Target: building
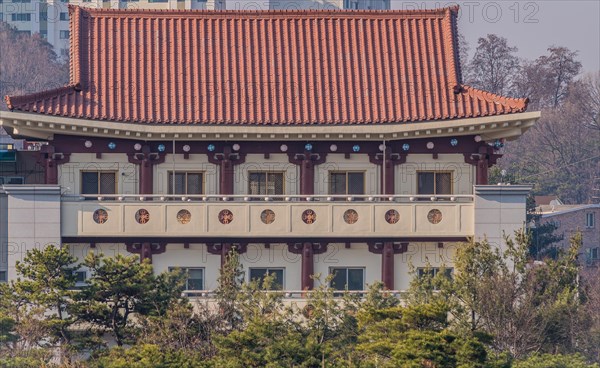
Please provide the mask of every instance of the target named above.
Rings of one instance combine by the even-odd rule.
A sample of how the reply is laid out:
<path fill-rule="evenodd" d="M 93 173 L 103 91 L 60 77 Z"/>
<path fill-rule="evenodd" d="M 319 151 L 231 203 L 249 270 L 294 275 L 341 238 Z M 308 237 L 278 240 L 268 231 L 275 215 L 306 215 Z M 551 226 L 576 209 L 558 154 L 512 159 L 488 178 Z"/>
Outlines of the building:
<path fill-rule="evenodd" d="M 30 34 L 38 33 L 53 46 L 58 56 L 66 60 L 69 56 L 69 42 L 70 38 L 68 8 L 68 4 L 97 9 L 142 9 L 165 10 L 222 10 L 226 9 L 239 10 L 330 10 L 338 9 L 390 10 L 390 0 L 269 0 L 259 1 L 237 0 L 187 0 L 46 0 L 0 0 L 0 20 L 14 26 L 18 31 Z"/>
<path fill-rule="evenodd" d="M 569 239 L 578 232 L 582 234 L 581 262 L 587 266 L 596 266 L 600 265 L 600 227 L 597 222 L 600 217 L 600 204 L 576 205 L 565 205 L 559 202 L 538 206 L 537 211 L 541 215 L 540 224 L 553 223 L 556 227 L 555 233 L 563 235 L 563 241 L 558 245 L 560 248 L 567 249 L 569 245 Z"/>
<path fill-rule="evenodd" d="M 11 112 L 1 112 L 1 124 L 14 136 L 49 140 L 40 153 L 45 170 L 45 186 L 3 186 L 3 214 L 7 278 L 15 277 L 14 263 L 29 248 L 51 243 L 68 244 L 79 259 L 92 249 L 106 254 L 135 253 L 152 262 L 157 273 L 176 266 L 189 269 L 189 289 L 214 289 L 223 257 L 232 247 L 240 251 L 247 278 L 275 272 L 282 288 L 291 292 L 313 288 L 313 274 L 335 274 L 334 287 L 360 290 L 381 279 L 388 289 L 407 289 L 410 266 L 451 266 L 455 248 L 470 237 L 484 238 L 502 247 L 502 235 L 524 226 L 526 186 L 487 185 L 487 169 L 498 160 L 504 139 L 516 139 L 539 119 L 539 112 L 526 112 L 527 100 L 498 96 L 462 84 L 458 57 L 456 21 L 458 8 L 418 11 L 335 11 L 291 12 L 100 10 L 71 7 L 71 84 L 54 90 L 5 98 Z"/>

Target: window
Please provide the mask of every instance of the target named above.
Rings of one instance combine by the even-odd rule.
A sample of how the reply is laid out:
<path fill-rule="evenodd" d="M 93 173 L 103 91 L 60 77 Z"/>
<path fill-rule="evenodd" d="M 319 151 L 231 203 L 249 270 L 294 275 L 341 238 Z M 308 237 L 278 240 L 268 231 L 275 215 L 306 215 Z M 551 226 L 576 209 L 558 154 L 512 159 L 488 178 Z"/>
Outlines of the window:
<path fill-rule="evenodd" d="M 74 274 L 76 283 L 83 283 L 86 281 L 87 277 L 87 272 L 85 271 L 75 271 Z"/>
<path fill-rule="evenodd" d="M 335 195 L 351 195 L 349 194 L 361 195 L 365 193 L 365 172 L 356 172 L 348 171 L 346 172 L 330 172 L 329 177 L 329 193 Z"/>
<path fill-rule="evenodd" d="M 0 282 L 7 282 L 7 272 L 5 271 L 0 271 Z"/>
<path fill-rule="evenodd" d="M 274 281 L 272 286 L 271 284 L 271 289 L 280 290 L 284 290 L 284 268 L 249 268 L 249 281 L 258 280 L 261 286 L 266 275 L 274 276 Z"/>
<path fill-rule="evenodd" d="M 586 227 L 589 228 L 594 228 L 595 226 L 595 213 L 591 212 L 593 213 L 587 213 L 586 216 Z"/>
<path fill-rule="evenodd" d="M 168 183 L 168 194 L 186 194 L 190 195 L 195 194 L 203 194 L 203 173 L 199 172 L 169 172 Z"/>
<path fill-rule="evenodd" d="M 42 30 L 41 29 L 40 34 L 43 39 L 47 39 L 48 37 L 48 35 L 47 30 Z"/>
<path fill-rule="evenodd" d="M 249 172 L 249 183 L 248 194 L 253 195 L 280 195 L 284 194 L 284 174 L 281 172 Z"/>
<path fill-rule="evenodd" d="M 600 258 L 600 248 L 596 247 L 597 248 L 589 248 L 588 251 L 588 259 L 591 260 L 599 260 Z"/>
<path fill-rule="evenodd" d="M 69 39 L 69 31 L 67 30 L 60 30 L 59 34 L 59 38 L 62 39 Z"/>
<path fill-rule="evenodd" d="M 81 194 L 116 194 L 117 190 L 116 173 L 114 172 L 98 171 L 84 171 L 81 175 Z"/>
<path fill-rule="evenodd" d="M 3 21 L 3 13 L 0 12 L 0 21 Z M 1 4 L 1 0 L 0 2 Z"/>
<path fill-rule="evenodd" d="M 178 269 L 183 271 L 186 276 L 185 286 L 185 290 L 204 290 L 204 268 L 175 267 L 170 267 L 169 271 L 177 270 Z"/>
<path fill-rule="evenodd" d="M 65 48 L 61 48 L 63 49 L 60 49 L 61 56 L 64 57 L 68 57 L 70 53 L 69 54 L 69 49 Z"/>
<path fill-rule="evenodd" d="M 427 274 L 432 275 L 430 276 L 435 277 L 442 269 L 437 267 L 432 267 L 428 268 L 417 268 L 417 275 L 418 277 L 422 277 L 426 275 Z M 446 277 L 451 278 L 452 278 L 453 272 L 453 268 L 445 268 L 442 270 L 444 270 Z"/>
<path fill-rule="evenodd" d="M 331 287 L 337 290 L 364 290 L 364 268 L 331 268 L 330 273 L 334 275 L 331 281 Z"/>
<path fill-rule="evenodd" d="M 11 14 L 11 19 L 13 22 L 18 21 L 31 21 L 31 14 L 29 13 L 15 13 Z"/>
<path fill-rule="evenodd" d="M 40 12 L 39 15 L 40 21 L 46 21 L 48 20 L 48 16 L 47 12 Z"/>
<path fill-rule="evenodd" d="M 418 194 L 424 194 L 447 195 L 452 194 L 452 172 L 437 172 L 431 171 L 429 172 L 417 172 L 417 178 Z"/>
<path fill-rule="evenodd" d="M 60 20 L 63 21 L 68 21 L 68 13 L 66 12 L 61 12 L 60 15 Z"/>

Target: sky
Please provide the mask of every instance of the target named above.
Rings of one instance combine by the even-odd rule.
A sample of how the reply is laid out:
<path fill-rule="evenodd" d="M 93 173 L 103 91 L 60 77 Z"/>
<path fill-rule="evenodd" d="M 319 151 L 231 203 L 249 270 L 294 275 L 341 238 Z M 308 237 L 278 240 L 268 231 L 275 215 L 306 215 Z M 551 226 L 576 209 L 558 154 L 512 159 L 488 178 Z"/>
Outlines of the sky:
<path fill-rule="evenodd" d="M 509 44 L 518 47 L 518 56 L 528 59 L 534 59 L 546 53 L 549 45 L 564 46 L 572 50 L 577 50 L 584 72 L 600 71 L 600 0 L 582 0 L 570 1 L 556 0 L 534 1 L 518 1 L 514 0 L 502 1 L 419 1 L 391 0 L 391 9 L 415 9 L 443 7 L 459 3 L 460 9 L 458 27 L 469 43 L 471 57 L 477 45 L 477 39 L 492 33 L 508 38 Z"/>

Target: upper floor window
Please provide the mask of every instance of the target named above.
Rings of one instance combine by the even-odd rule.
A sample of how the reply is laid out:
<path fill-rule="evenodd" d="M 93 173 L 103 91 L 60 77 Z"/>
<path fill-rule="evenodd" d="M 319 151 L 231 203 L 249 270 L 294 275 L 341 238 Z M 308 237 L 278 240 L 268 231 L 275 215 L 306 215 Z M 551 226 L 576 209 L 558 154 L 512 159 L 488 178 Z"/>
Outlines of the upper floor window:
<path fill-rule="evenodd" d="M 31 14 L 29 13 L 15 13 L 11 14 L 11 19 L 13 22 L 18 21 L 31 21 Z"/>
<path fill-rule="evenodd" d="M 0 282 L 6 282 L 7 280 L 7 272 L 5 271 L 0 271 Z"/>
<path fill-rule="evenodd" d="M 596 248 L 589 248 L 588 251 L 588 259 L 591 260 L 599 260 L 600 258 L 600 248 L 598 247 L 594 247 Z"/>
<path fill-rule="evenodd" d="M 336 195 L 360 195 L 365 194 L 365 172 L 347 171 L 341 172 L 329 172 L 329 194 Z"/>
<path fill-rule="evenodd" d="M 81 194 L 116 194 L 117 190 L 117 185 L 116 172 L 110 171 L 82 171 L 81 176 Z"/>
<path fill-rule="evenodd" d="M 63 21 L 68 21 L 68 13 L 66 12 L 61 12 L 60 15 L 60 20 Z"/>
<path fill-rule="evenodd" d="M 170 267 L 168 271 L 172 271 L 178 269 L 182 270 L 185 276 L 185 290 L 204 290 L 204 268 L 182 267 Z"/>
<path fill-rule="evenodd" d="M 279 290 L 283 290 L 284 286 L 284 268 L 249 268 L 249 275 L 250 281 L 255 280 L 259 282 L 261 287 L 263 285 L 263 281 L 267 275 L 274 277 L 273 283 L 270 287 L 270 289 Z"/>
<path fill-rule="evenodd" d="M 589 228 L 594 228 L 595 226 L 595 213 L 591 212 L 586 214 L 586 227 Z"/>
<path fill-rule="evenodd" d="M 248 177 L 249 179 L 248 194 L 253 195 L 280 195 L 284 194 L 284 172 L 249 172 Z"/>
<path fill-rule="evenodd" d="M 364 290 L 364 274 L 365 270 L 364 268 L 350 267 L 336 267 L 330 269 L 330 273 L 334 275 L 331 281 L 331 287 L 337 290 L 351 290 L 357 291 Z"/>
<path fill-rule="evenodd" d="M 184 194 L 188 195 L 199 194 L 203 194 L 203 178 L 204 176 L 202 172 L 169 172 L 168 185 L 168 194 Z"/>
<path fill-rule="evenodd" d="M 69 39 L 69 30 L 60 30 L 59 34 L 59 38 L 62 39 Z"/>
<path fill-rule="evenodd" d="M 418 194 L 423 195 L 427 195 L 431 194 L 436 195 L 448 195 L 452 194 L 452 173 L 450 172 L 422 171 L 417 173 L 417 186 Z"/>

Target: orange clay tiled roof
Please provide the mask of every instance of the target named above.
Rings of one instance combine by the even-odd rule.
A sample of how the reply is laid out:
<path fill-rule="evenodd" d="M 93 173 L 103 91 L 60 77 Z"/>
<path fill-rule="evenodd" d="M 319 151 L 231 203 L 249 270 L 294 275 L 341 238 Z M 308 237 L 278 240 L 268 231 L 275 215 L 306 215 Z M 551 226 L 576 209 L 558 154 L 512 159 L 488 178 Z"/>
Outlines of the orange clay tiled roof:
<path fill-rule="evenodd" d="M 528 100 L 506 98 L 462 85 L 457 49 L 456 17 L 458 8 L 409 11 L 163 11 L 141 10 L 96 10 L 70 6 L 71 52 L 71 78 L 68 86 L 53 90 L 19 97 L 5 97 L 10 109 L 59 116 L 125 122 L 187 124 L 253 124 L 276 125 L 307 124 L 363 124 L 408 122 L 476 117 L 524 112 Z"/>

